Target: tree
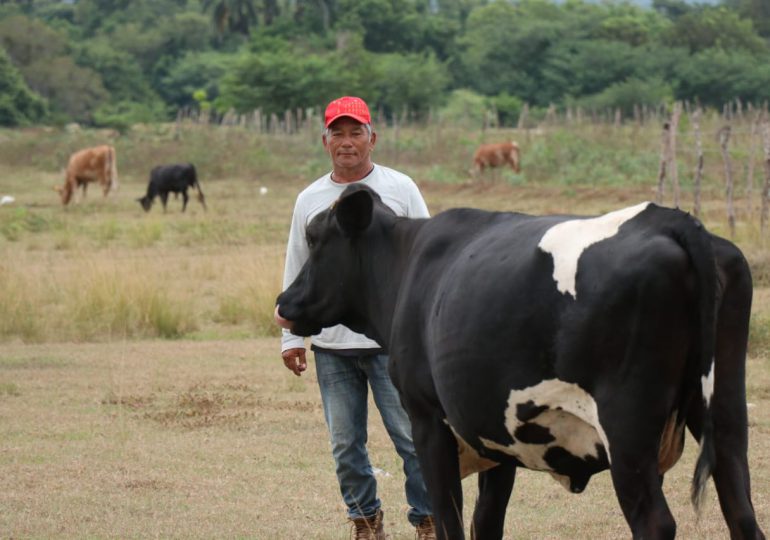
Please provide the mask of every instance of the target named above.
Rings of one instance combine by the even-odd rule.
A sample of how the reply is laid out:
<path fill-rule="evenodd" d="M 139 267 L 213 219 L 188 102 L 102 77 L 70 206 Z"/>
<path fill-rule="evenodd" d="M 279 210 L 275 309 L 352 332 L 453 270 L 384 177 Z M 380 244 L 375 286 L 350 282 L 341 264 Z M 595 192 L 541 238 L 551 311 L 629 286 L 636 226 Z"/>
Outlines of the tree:
<path fill-rule="evenodd" d="M 227 110 L 232 108 L 240 112 L 249 112 L 259 108 L 264 113 L 280 114 L 289 109 L 293 110 L 299 107 L 317 106 L 332 99 L 340 88 L 336 65 L 331 62 L 330 58 L 312 54 L 298 55 L 286 50 L 280 50 L 261 53 L 244 53 L 222 79 L 221 94 L 214 104 L 218 110 Z"/>
<path fill-rule="evenodd" d="M 340 13 L 345 14 L 340 19 L 336 26 L 362 28 L 365 48 L 372 52 L 401 52 L 415 49 L 411 46 L 418 41 L 420 28 L 418 24 L 414 3 L 406 0 L 338 0 Z"/>
<path fill-rule="evenodd" d="M 728 51 L 717 48 L 712 48 L 697 53 L 679 67 L 680 79 L 675 90 L 677 99 L 698 99 L 703 105 L 719 108 L 726 102 L 739 98 L 745 103 L 753 102 L 758 105 L 770 99 L 770 65 L 765 57 L 759 57 L 743 51 Z"/>
<path fill-rule="evenodd" d="M 606 109 L 611 110 L 620 109 L 626 118 L 632 115 L 636 106 L 646 105 L 654 107 L 673 101 L 673 89 L 660 78 L 642 79 L 631 77 L 622 81 L 616 82 L 609 85 L 601 91 L 593 95 L 584 97 L 576 102 L 585 107 L 599 110 Z"/>
<path fill-rule="evenodd" d="M 159 98 L 150 86 L 141 66 L 131 54 L 113 48 L 107 39 L 100 38 L 83 42 L 76 51 L 76 60 L 80 66 L 90 68 L 99 74 L 105 88 L 109 93 L 112 101 L 120 101 L 125 100 L 137 102 L 150 102 Z"/>
<path fill-rule="evenodd" d="M 752 25 L 751 21 L 742 19 L 733 11 L 722 7 L 706 7 L 699 9 L 695 9 L 677 18 L 671 28 L 663 34 L 663 40 L 665 44 L 674 47 L 680 46 L 687 47 L 692 54 L 713 47 L 717 47 L 727 50 L 742 50 L 754 53 L 767 52 L 768 48 L 764 40 L 757 34 Z"/>
<path fill-rule="evenodd" d="M 449 79 L 446 67 L 436 59 L 434 54 L 402 54 L 393 53 L 377 56 L 377 71 L 375 103 L 384 106 L 386 113 L 398 114 L 407 109 L 417 119 L 424 119 L 431 108 L 439 104 L 446 90 Z"/>
<path fill-rule="evenodd" d="M 736 11 L 743 18 L 751 21 L 759 34 L 765 37 L 770 37 L 770 3 L 765 0 L 723 0 L 723 4 L 727 7 Z"/>
<path fill-rule="evenodd" d="M 161 94 L 165 101 L 177 108 L 196 105 L 195 92 L 202 91 L 206 100 L 213 101 L 220 96 L 220 86 L 222 77 L 229 69 L 234 60 L 233 55 L 211 51 L 205 52 L 190 52 L 171 66 L 161 82 L 160 89 Z"/>
<path fill-rule="evenodd" d="M 258 23 L 257 8 L 254 0 L 202 0 L 202 7 L 205 12 L 210 12 L 212 17 L 213 22 L 219 32 L 222 33 L 227 29 L 228 31 L 248 35 L 251 28 L 255 27 Z"/>
<path fill-rule="evenodd" d="M 23 71 L 25 67 L 42 59 L 65 55 L 67 42 L 65 37 L 51 28 L 41 21 L 22 15 L 17 15 L 0 20 L 0 43 L 7 52 L 14 64 Z"/>
<path fill-rule="evenodd" d="M 674 20 L 690 12 L 694 8 L 684 0 L 653 0 L 652 8 L 670 19 Z"/>
<path fill-rule="evenodd" d="M 51 105 L 52 111 L 60 121 L 74 120 L 79 122 L 90 123 L 93 119 L 93 112 L 98 106 L 107 101 L 109 95 L 102 83 L 101 77 L 92 70 L 76 65 L 70 56 L 60 56 L 33 63 L 25 69 L 25 76 L 31 88 L 47 99 Z"/>
<path fill-rule="evenodd" d="M 624 42 L 616 42 L 600 40 L 563 40 L 552 47 L 544 60 L 542 81 L 543 81 L 544 94 L 537 103 L 542 104 L 562 101 L 565 96 L 579 96 L 596 94 L 608 86 L 623 80 L 633 75 L 637 66 L 636 49 Z"/>
<path fill-rule="evenodd" d="M 540 9 L 555 10 L 559 7 L 534 5 L 528 6 L 535 13 L 525 12 L 509 3 L 497 2 L 473 11 L 467 20 L 467 32 L 460 38 L 461 56 L 460 79 L 457 83 L 486 95 L 496 95 L 502 92 L 507 92 L 532 103 L 542 98 L 541 70 L 551 46 L 570 34 L 567 23 L 551 13 L 541 14 Z"/>
<path fill-rule="evenodd" d="M 93 109 L 108 99 L 108 93 L 104 87 L 100 76 L 89 68 L 78 66 L 68 53 L 66 38 L 40 21 L 24 16 L 16 16 L 0 21 L 0 40 L 24 78 L 28 86 L 35 92 L 48 100 L 50 111 L 58 121 L 64 121 L 72 119 L 83 122 L 91 122 Z"/>
<path fill-rule="evenodd" d="M 663 31 L 671 25 L 670 21 L 658 13 L 652 10 L 643 9 L 627 5 L 609 6 L 610 12 L 600 20 L 592 37 L 613 41 L 623 42 L 633 46 L 638 46 L 655 41 Z"/>
<path fill-rule="evenodd" d="M 441 119 L 454 125 L 480 126 L 484 123 L 489 107 L 488 98 L 471 90 L 465 89 L 457 89 L 450 92 L 446 103 L 440 110 L 439 114 Z"/>
<path fill-rule="evenodd" d="M 44 120 L 47 114 L 47 104 L 41 97 L 35 94 L 28 88 L 19 72 L 13 65 L 8 55 L 4 50 L 0 48 L 0 125 L 7 126 L 16 126 L 35 123 Z"/>

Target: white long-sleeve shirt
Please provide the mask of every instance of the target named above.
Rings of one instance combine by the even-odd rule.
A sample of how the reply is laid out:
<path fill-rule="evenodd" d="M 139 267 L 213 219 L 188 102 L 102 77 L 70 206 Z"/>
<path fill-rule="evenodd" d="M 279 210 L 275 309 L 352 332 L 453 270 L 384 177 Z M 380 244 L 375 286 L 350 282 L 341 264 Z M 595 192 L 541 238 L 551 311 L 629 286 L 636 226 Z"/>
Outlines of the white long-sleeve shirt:
<path fill-rule="evenodd" d="M 309 255 L 305 234 L 306 227 L 315 215 L 326 209 L 336 200 L 350 183 L 345 184 L 333 182 L 329 173 L 316 180 L 298 195 L 294 209 L 287 248 L 283 284 L 283 291 L 294 281 Z M 375 164 L 369 175 L 356 183 L 366 184 L 377 192 L 385 203 L 399 216 L 418 218 L 430 217 L 425 201 L 416 185 L 410 177 L 392 169 Z M 311 337 L 311 344 L 326 349 L 370 349 L 380 348 L 379 344 L 363 335 L 352 331 L 343 325 L 339 325 L 324 329 L 318 334 Z M 282 337 L 282 351 L 292 348 L 304 348 L 304 339 L 284 329 Z"/>

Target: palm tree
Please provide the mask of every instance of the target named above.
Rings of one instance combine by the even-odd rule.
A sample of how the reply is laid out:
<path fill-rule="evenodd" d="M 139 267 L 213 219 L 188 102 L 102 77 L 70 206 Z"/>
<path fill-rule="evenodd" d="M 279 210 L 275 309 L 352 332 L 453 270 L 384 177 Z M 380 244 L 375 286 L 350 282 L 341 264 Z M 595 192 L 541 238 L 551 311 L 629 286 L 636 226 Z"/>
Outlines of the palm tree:
<path fill-rule="evenodd" d="M 204 12 L 212 12 L 212 19 L 219 32 L 222 33 L 226 30 L 248 35 L 250 28 L 258 24 L 257 8 L 254 0 L 203 0 L 202 5 Z"/>

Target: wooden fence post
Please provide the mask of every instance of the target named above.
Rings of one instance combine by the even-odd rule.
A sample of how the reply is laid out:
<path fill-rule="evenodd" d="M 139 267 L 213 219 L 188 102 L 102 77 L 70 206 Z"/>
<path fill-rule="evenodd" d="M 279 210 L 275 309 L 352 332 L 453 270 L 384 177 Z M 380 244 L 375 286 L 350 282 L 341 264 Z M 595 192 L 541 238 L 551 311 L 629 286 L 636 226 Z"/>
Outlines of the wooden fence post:
<path fill-rule="evenodd" d="M 393 125 L 393 141 L 394 155 L 393 159 L 396 164 L 398 163 L 399 147 L 399 120 L 397 114 L 393 113 L 392 117 Z"/>
<path fill-rule="evenodd" d="M 701 207 L 701 187 L 703 168 L 704 163 L 702 141 L 702 137 L 700 125 L 700 120 L 702 111 L 699 105 L 695 110 L 692 117 L 696 149 L 696 163 L 694 179 L 694 214 L 697 218 L 700 214 Z"/>
<path fill-rule="evenodd" d="M 759 126 L 761 119 L 762 111 L 758 110 L 754 116 L 751 123 L 750 138 L 750 143 L 746 181 L 746 205 L 749 218 L 751 218 L 754 214 L 753 196 L 754 186 L 755 153 L 756 149 L 756 142 Z"/>
<path fill-rule="evenodd" d="M 663 203 L 663 196 L 665 179 L 668 160 L 668 145 L 670 140 L 668 130 L 669 132 L 669 123 L 665 122 L 663 125 L 663 130 L 661 140 L 660 161 L 656 197 L 656 201 L 659 205 Z"/>
<path fill-rule="evenodd" d="M 517 129 L 520 130 L 526 128 L 526 124 L 528 120 L 529 111 L 529 107 L 528 103 L 525 103 L 520 113 L 517 125 Z"/>
<path fill-rule="evenodd" d="M 726 194 L 727 214 L 731 237 L 735 236 L 735 216 L 733 200 L 734 184 L 732 170 L 732 166 L 728 150 L 728 146 L 732 128 L 728 125 L 720 129 L 718 133 L 718 137 L 721 149 L 724 164 L 726 185 Z"/>
<path fill-rule="evenodd" d="M 764 242 L 770 204 L 769 202 L 770 198 L 770 124 L 765 110 L 763 125 L 764 153 L 764 168 L 765 176 L 764 185 L 762 190 L 761 213 L 761 224 L 760 228 L 762 241 Z"/>
<path fill-rule="evenodd" d="M 669 161 L 668 168 L 671 180 L 673 191 L 674 202 L 674 207 L 679 208 L 680 189 L 676 159 L 676 141 L 679 122 L 682 110 L 682 103 L 677 101 L 674 105 L 671 119 L 671 123 L 669 131 L 668 160 Z"/>

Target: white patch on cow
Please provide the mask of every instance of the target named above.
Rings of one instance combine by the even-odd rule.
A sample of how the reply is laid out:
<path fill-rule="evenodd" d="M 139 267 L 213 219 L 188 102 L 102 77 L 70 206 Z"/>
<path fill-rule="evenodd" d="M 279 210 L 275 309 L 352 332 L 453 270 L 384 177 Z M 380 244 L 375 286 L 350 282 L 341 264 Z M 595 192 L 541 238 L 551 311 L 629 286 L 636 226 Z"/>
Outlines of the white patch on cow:
<path fill-rule="evenodd" d="M 551 254 L 554 261 L 554 268 L 553 277 L 560 292 L 571 294 L 576 300 L 576 277 L 579 259 L 585 249 L 600 241 L 614 236 L 622 225 L 640 213 L 649 206 L 650 202 L 645 202 L 635 206 L 615 211 L 595 218 L 570 220 L 558 224 L 550 228 L 543 236 L 538 246 L 543 251 Z"/>
<path fill-rule="evenodd" d="M 486 447 L 514 456 L 529 469 L 551 472 L 557 480 L 568 488 L 569 480 L 555 473 L 544 458 L 546 453 L 550 447 L 561 447 L 576 457 L 599 459 L 597 445 L 605 449 L 609 461 L 610 449 L 606 435 L 599 421 L 597 405 L 593 398 L 576 384 L 564 382 L 557 379 L 549 379 L 529 388 L 511 391 L 505 415 L 507 430 L 514 440 L 514 444 L 503 444 L 484 438 L 479 438 Z M 525 423 L 538 425 L 548 430 L 554 440 L 543 444 L 529 443 L 516 439 L 516 430 Z M 531 402 L 534 407 L 547 407 L 535 417 L 522 423 L 517 416 L 517 407 Z"/>
<path fill-rule="evenodd" d="M 703 397 L 705 403 L 708 408 L 714 391 L 714 361 L 712 358 L 711 368 L 707 376 L 702 376 L 701 380 Z"/>

